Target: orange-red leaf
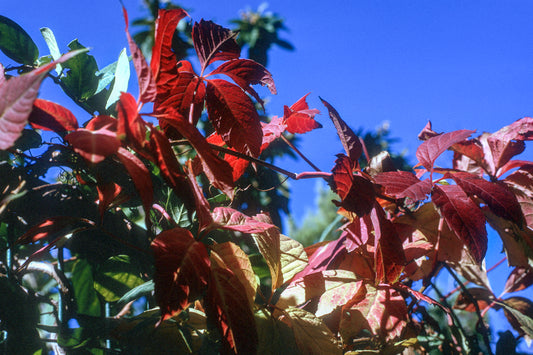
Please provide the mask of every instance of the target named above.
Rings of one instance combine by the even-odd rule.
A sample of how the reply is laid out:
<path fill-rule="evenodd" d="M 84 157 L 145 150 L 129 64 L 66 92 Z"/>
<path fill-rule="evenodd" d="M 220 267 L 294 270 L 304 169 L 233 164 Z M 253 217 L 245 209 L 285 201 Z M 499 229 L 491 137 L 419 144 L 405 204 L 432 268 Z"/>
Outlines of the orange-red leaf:
<path fill-rule="evenodd" d="M 118 116 L 117 123 L 117 136 L 122 140 L 129 142 L 136 148 L 142 148 L 148 143 L 146 139 L 146 128 L 144 120 L 141 117 L 138 112 L 138 108 L 136 100 L 131 94 L 122 92 L 117 105 Z"/>
<path fill-rule="evenodd" d="M 65 140 L 71 144 L 75 151 L 91 163 L 99 163 L 109 156 L 116 153 L 121 144 L 115 133 L 105 128 L 100 129 L 96 131 L 92 131 L 81 128 L 73 132 L 72 132 L 65 136 Z"/>

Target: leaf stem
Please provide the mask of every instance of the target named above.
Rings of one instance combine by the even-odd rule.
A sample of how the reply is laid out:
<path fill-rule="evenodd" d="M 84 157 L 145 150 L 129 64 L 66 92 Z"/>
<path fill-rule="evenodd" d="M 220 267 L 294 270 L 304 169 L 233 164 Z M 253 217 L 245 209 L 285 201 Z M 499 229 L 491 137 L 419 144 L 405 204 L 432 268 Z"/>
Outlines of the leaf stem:
<path fill-rule="evenodd" d="M 292 149 L 306 162 L 315 170 L 317 171 L 321 171 L 318 167 L 311 162 L 299 149 L 295 146 L 282 134 L 281 137 L 284 142 Z"/>

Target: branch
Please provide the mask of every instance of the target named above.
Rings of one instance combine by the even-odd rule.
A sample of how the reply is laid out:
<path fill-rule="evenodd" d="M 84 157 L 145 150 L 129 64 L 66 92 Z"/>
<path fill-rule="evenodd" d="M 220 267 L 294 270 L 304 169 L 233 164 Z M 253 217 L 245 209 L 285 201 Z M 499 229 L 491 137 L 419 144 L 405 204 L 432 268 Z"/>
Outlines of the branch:
<path fill-rule="evenodd" d="M 316 171 L 322 171 L 315 165 L 297 148 L 282 134 L 281 137 L 284 142 L 292 149 L 306 162 Z"/>

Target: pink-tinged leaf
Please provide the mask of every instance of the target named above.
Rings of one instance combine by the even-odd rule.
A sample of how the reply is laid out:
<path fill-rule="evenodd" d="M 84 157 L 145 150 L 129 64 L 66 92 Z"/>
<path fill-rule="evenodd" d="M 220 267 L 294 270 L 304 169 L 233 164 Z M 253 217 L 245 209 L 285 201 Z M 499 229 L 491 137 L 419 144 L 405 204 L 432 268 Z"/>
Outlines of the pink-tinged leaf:
<path fill-rule="evenodd" d="M 491 135 L 493 138 L 497 138 L 504 141 L 519 140 L 525 141 L 533 139 L 533 118 L 529 117 L 525 117 L 518 120 L 509 125 L 502 128 L 496 132 Z"/>
<path fill-rule="evenodd" d="M 466 156 L 472 160 L 480 166 L 483 166 L 484 162 L 484 155 L 482 146 L 476 138 L 471 140 L 465 141 L 454 144 L 451 148 L 457 153 Z"/>
<path fill-rule="evenodd" d="M 520 291 L 525 289 L 533 285 L 533 268 L 529 267 L 518 267 L 514 268 L 507 279 L 504 289 L 503 293 L 507 293 Z"/>
<path fill-rule="evenodd" d="M 125 21 L 125 30 L 127 37 L 129 48 L 131 53 L 134 66 L 137 74 L 139 90 L 139 100 L 143 103 L 151 102 L 155 100 L 157 89 L 153 78 L 151 69 L 148 64 L 143 54 L 129 33 L 129 23 L 127 11 L 123 5 L 123 13 Z"/>
<path fill-rule="evenodd" d="M 464 172 L 453 172 L 448 175 L 460 186 L 467 195 L 472 196 L 477 196 L 483 200 L 491 209 L 496 215 L 510 220 L 518 224 L 521 224 L 523 220 L 522 212 L 520 206 L 516 197 L 505 184 L 496 182 L 491 182 L 477 176 Z"/>
<path fill-rule="evenodd" d="M 188 230 L 181 228 L 175 228 L 160 233 L 153 241 L 151 247 L 154 254 L 155 264 L 155 273 L 154 277 L 155 289 L 155 296 L 162 313 L 162 320 L 167 319 L 180 312 L 205 293 L 210 275 L 210 262 L 206 247 L 203 243 L 197 242 Z"/>
<path fill-rule="evenodd" d="M 354 162 L 358 161 L 362 154 L 363 148 L 358 136 L 357 137 L 352 130 L 341 118 L 337 111 L 327 102 L 321 98 L 322 103 L 325 105 L 328 110 L 330 118 L 334 124 L 338 135 L 344 148 L 346 153 L 350 159 Z"/>
<path fill-rule="evenodd" d="M 211 21 L 207 21 L 201 20 L 200 22 L 193 25 L 192 34 L 193 43 L 203 71 L 207 66 L 213 62 L 220 60 L 230 60 L 239 58 L 240 54 L 240 48 L 235 40 L 237 33 L 216 24 Z"/>
<path fill-rule="evenodd" d="M 116 153 L 121 144 L 115 133 L 103 128 L 96 131 L 92 131 L 81 128 L 73 132 L 72 132 L 65 136 L 65 140 L 71 144 L 75 151 L 91 163 L 98 163 L 102 161 L 107 157 Z"/>
<path fill-rule="evenodd" d="M 207 80 L 207 88 L 206 92 L 208 117 L 217 132 L 227 144 L 238 152 L 256 157 L 259 155 L 262 143 L 262 131 L 259 116 L 251 99 L 237 86 L 226 81 L 218 79 Z"/>
<path fill-rule="evenodd" d="M 195 203 L 195 210 L 197 215 L 199 226 L 199 232 L 202 232 L 214 223 L 211 213 L 209 204 L 207 200 L 204 195 L 202 190 L 198 184 L 192 168 L 192 161 L 190 160 L 186 163 L 188 163 L 188 168 L 186 172 L 188 177 L 187 181 L 193 194 Z"/>
<path fill-rule="evenodd" d="M 236 277 L 240 282 L 245 290 L 250 308 L 252 310 L 253 310 L 257 288 L 256 276 L 253 270 L 249 259 L 245 252 L 237 245 L 231 242 L 225 242 L 218 244 L 212 245 L 210 249 L 215 252 L 222 259 L 226 266 Z"/>
<path fill-rule="evenodd" d="M 83 218 L 68 216 L 58 216 L 49 218 L 37 225 L 32 227 L 16 240 L 16 244 L 25 244 L 34 243 L 45 239 L 58 238 L 56 237 L 66 235 L 78 229 L 82 229 L 94 227 L 94 222 Z"/>
<path fill-rule="evenodd" d="M 343 154 L 339 154 L 332 171 L 333 175 L 334 192 L 338 194 L 341 199 L 340 203 L 336 202 L 337 206 L 341 206 L 348 211 L 356 213 L 358 216 L 362 216 L 370 212 L 374 204 L 375 198 L 375 193 L 373 183 L 359 175 L 353 175 L 354 161 Z"/>
<path fill-rule="evenodd" d="M 389 172 L 384 172 L 374 176 L 374 181 L 385 188 L 385 194 L 393 197 L 397 199 L 407 197 L 416 202 L 417 201 L 424 200 L 431 191 L 431 181 L 427 179 L 420 181 L 413 173 L 402 171 L 393 171 Z"/>
<path fill-rule="evenodd" d="M 225 261 L 217 252 L 212 251 L 210 255 L 211 265 L 211 279 L 208 286 L 207 294 L 205 298 L 205 308 L 208 319 L 214 322 L 222 336 L 222 353 L 227 354 L 256 354 L 258 345 L 258 336 L 253 313 L 248 300 L 246 289 L 239 278 L 225 262 Z"/>
<path fill-rule="evenodd" d="M 150 214 L 150 210 L 153 200 L 153 189 L 152 182 L 149 171 L 142 161 L 136 156 L 125 148 L 119 147 L 117 153 L 118 157 L 127 170 L 130 176 L 131 177 L 142 202 L 145 215 L 145 220 L 147 228 L 151 225 L 149 216 Z"/>
<path fill-rule="evenodd" d="M 384 337 L 387 340 L 392 340 L 400 337 L 407 324 L 407 318 L 408 310 L 405 301 L 398 291 L 390 287 L 385 286 L 376 288 L 375 286 L 366 283 L 366 293 L 365 287 L 361 287 L 360 291 L 342 309 L 342 314 L 340 324 L 340 332 L 344 342 L 347 343 L 352 339 L 358 335 L 361 330 L 366 329 L 377 335 Z"/>
<path fill-rule="evenodd" d="M 499 169 L 510 161 L 511 158 L 521 153 L 525 150 L 525 143 L 522 141 L 506 141 L 490 135 L 488 136 L 482 136 L 480 139 L 484 147 L 485 155 L 485 160 L 487 163 L 489 171 L 492 175 L 499 175 Z"/>
<path fill-rule="evenodd" d="M 524 165 L 504 179 L 504 183 L 509 187 L 514 195 L 517 199 L 521 207 L 522 212 L 528 226 L 533 226 L 533 165 Z"/>
<path fill-rule="evenodd" d="M 228 207 L 216 207 L 213 211 L 212 215 L 214 224 L 210 229 L 217 229 L 215 228 L 237 231 L 250 234 L 255 233 L 262 233 L 272 228 L 276 228 L 273 224 L 262 222 L 261 221 L 245 215 L 238 211 Z"/>
<path fill-rule="evenodd" d="M 213 151 L 206 140 L 206 138 L 199 132 L 197 128 L 182 118 L 176 118 L 178 119 L 165 120 L 180 132 L 191 144 L 195 149 L 200 159 L 202 170 L 212 185 L 226 194 L 232 200 L 234 196 L 232 169 L 228 163 L 218 158 Z"/>
<path fill-rule="evenodd" d="M 20 136 L 24 127 L 28 122 L 28 118 L 33 108 L 33 103 L 37 97 L 41 82 L 49 71 L 51 71 L 57 64 L 62 63 L 82 52 L 87 50 L 77 50 L 68 53 L 62 56 L 57 60 L 34 70 L 29 73 L 12 78 L 9 80 L 4 80 L 0 86 L 0 150 L 4 150 L 10 148 Z"/>
<path fill-rule="evenodd" d="M 76 130 L 78 127 L 78 123 L 76 118 L 69 109 L 50 101 L 40 99 L 36 99 L 33 104 L 33 109 L 27 119 L 33 128 L 53 131 L 57 133 Z"/>
<path fill-rule="evenodd" d="M 499 169 L 498 176 L 496 177 L 500 177 L 504 174 L 511 170 L 516 168 L 520 168 L 527 165 L 532 165 L 530 161 L 524 160 L 511 160 Z"/>
<path fill-rule="evenodd" d="M 485 226 L 485 218 L 482 212 L 479 208 L 466 194 L 459 186 L 453 185 L 447 186 L 434 186 L 432 193 L 432 202 L 436 205 L 447 224 L 450 228 L 465 244 L 471 252 L 477 263 L 480 263 L 484 258 L 487 248 L 487 232 Z"/>
<path fill-rule="evenodd" d="M 118 122 L 117 119 L 107 115 L 100 115 L 93 117 L 87 124 L 85 128 L 86 129 L 92 131 L 96 131 L 105 128 L 110 131 L 115 132 L 117 131 L 117 126 Z"/>
<path fill-rule="evenodd" d="M 267 148 L 272 142 L 280 137 L 284 132 L 288 128 L 284 121 L 283 117 L 274 116 L 269 123 L 265 123 L 261 122 L 262 126 L 263 136 L 261 151 Z"/>
<path fill-rule="evenodd" d="M 245 91 L 255 98 L 258 102 L 262 103 L 262 101 L 256 92 L 250 86 L 259 84 L 263 86 L 267 86 L 271 93 L 275 95 L 277 92 L 271 73 L 264 67 L 260 64 L 252 60 L 246 59 L 233 59 L 222 64 L 208 75 L 220 74 L 224 74 L 228 76 L 239 86 Z"/>
<path fill-rule="evenodd" d="M 428 122 L 426 125 L 418 135 L 418 139 L 424 141 L 425 141 L 433 137 L 440 135 L 442 133 L 438 133 L 432 130 L 432 125 L 430 121 L 428 121 Z"/>
<path fill-rule="evenodd" d="M 160 76 L 166 73 L 170 75 L 177 73 L 175 55 L 171 48 L 172 46 L 172 40 L 178 24 L 181 19 L 189 15 L 182 9 L 172 9 L 168 10 L 159 10 L 158 17 L 156 21 L 154 45 L 152 49 L 151 70 L 158 85 L 160 81 Z"/>
<path fill-rule="evenodd" d="M 455 144 L 463 141 L 476 131 L 470 130 L 460 130 L 451 132 L 432 137 L 422 143 L 418 148 L 416 152 L 416 157 L 423 166 L 430 171 L 432 171 L 435 161 L 442 153 Z"/>
<path fill-rule="evenodd" d="M 148 144 L 146 137 L 146 128 L 144 120 L 141 117 L 138 112 L 138 108 L 136 100 L 131 94 L 122 92 L 117 105 L 118 116 L 117 123 L 117 134 L 118 138 L 127 142 L 131 143 L 134 148 L 142 148 Z"/>

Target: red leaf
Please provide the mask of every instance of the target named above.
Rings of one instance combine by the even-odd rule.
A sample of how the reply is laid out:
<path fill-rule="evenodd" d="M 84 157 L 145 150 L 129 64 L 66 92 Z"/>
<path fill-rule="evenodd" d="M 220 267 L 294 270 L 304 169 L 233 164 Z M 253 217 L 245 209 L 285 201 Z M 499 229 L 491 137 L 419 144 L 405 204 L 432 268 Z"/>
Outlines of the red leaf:
<path fill-rule="evenodd" d="M 260 150 L 262 143 L 262 131 L 259 116 L 252 101 L 239 87 L 226 81 L 218 79 L 207 80 L 207 109 L 209 118 L 217 132 L 228 145 L 236 150 L 236 151 L 256 157 L 260 154 Z"/>
<path fill-rule="evenodd" d="M 190 160 L 186 163 L 188 163 L 187 175 L 188 179 L 187 181 L 193 194 L 196 207 L 195 210 L 197 215 L 199 226 L 199 232 L 201 232 L 208 228 L 213 222 L 213 218 L 212 218 L 209 204 L 204 195 L 202 190 L 198 184 L 192 170 L 192 161 Z"/>
<path fill-rule="evenodd" d="M 212 215 L 214 224 L 211 229 L 217 229 L 215 228 L 237 231 L 250 234 L 255 233 L 263 233 L 272 228 L 276 228 L 273 224 L 262 222 L 261 221 L 245 215 L 238 211 L 228 207 L 217 207 L 213 210 Z"/>
<path fill-rule="evenodd" d="M 210 64 L 215 61 L 237 59 L 240 55 L 240 48 L 235 40 L 237 33 L 216 24 L 211 21 L 207 21 L 201 20 L 200 22 L 193 25 L 192 33 L 193 43 L 202 67 L 202 72 Z"/>
<path fill-rule="evenodd" d="M 477 263 L 480 263 L 484 258 L 487 248 L 487 234 L 485 226 L 485 219 L 483 214 L 479 208 L 465 193 L 459 186 L 453 185 L 447 186 L 434 186 L 432 193 L 432 200 L 439 210 L 447 224 L 465 244 L 471 252 Z"/>
<path fill-rule="evenodd" d="M 528 226 L 533 225 L 533 165 L 524 165 L 519 169 L 517 170 L 504 179 L 504 183 L 511 188 L 521 207 L 522 212 Z"/>
<path fill-rule="evenodd" d="M 510 220 L 518 224 L 522 224 L 522 211 L 515 195 L 503 184 L 495 182 L 491 182 L 477 176 L 464 172 L 452 172 L 447 176 L 451 176 L 458 185 L 465 191 L 467 195 L 473 196 L 476 195 L 484 201 L 496 215 Z"/>
<path fill-rule="evenodd" d="M 107 209 L 119 195 L 123 189 L 119 185 L 113 182 L 109 182 L 107 183 L 100 183 L 96 186 L 98 194 L 98 205 L 101 221 L 104 215 L 104 214 Z"/>
<path fill-rule="evenodd" d="M 46 74 L 54 68 L 56 64 L 64 62 L 85 50 L 77 50 L 68 53 L 62 56 L 57 60 L 32 71 L 26 74 L 11 78 L 10 80 L 3 80 L 0 84 L 0 150 L 4 150 L 10 148 L 20 136 L 23 129 L 33 108 L 33 103 L 37 97 L 40 85 Z"/>
<path fill-rule="evenodd" d="M 127 11 L 123 5 L 123 13 L 126 25 L 125 29 L 131 54 L 133 59 L 133 63 L 137 73 L 139 89 L 139 98 L 140 102 L 145 103 L 154 101 L 156 96 L 156 91 L 157 91 L 154 79 L 153 80 L 152 72 L 143 54 L 129 33 L 129 23 Z"/>
<path fill-rule="evenodd" d="M 220 159 L 214 154 L 205 137 L 200 133 L 196 127 L 181 118 L 180 119 L 168 120 L 164 120 L 174 127 L 190 142 L 197 152 L 202 165 L 202 170 L 212 185 L 223 192 L 232 199 L 234 195 L 232 170 L 228 163 Z"/>
<path fill-rule="evenodd" d="M 416 152 L 416 157 L 424 167 L 430 171 L 432 171 L 435 161 L 440 155 L 454 144 L 463 141 L 476 131 L 470 130 L 460 130 L 451 132 L 432 137 L 422 143 L 418 148 Z"/>
<path fill-rule="evenodd" d="M 16 244 L 27 244 L 36 242 L 46 238 L 54 237 L 57 238 L 57 235 L 63 236 L 67 234 L 71 233 L 77 229 L 85 228 L 94 226 L 93 222 L 87 219 L 69 216 L 58 216 L 49 218 L 37 225 L 32 227 L 16 240 Z"/>
<path fill-rule="evenodd" d="M 93 117 L 87 124 L 85 128 L 86 129 L 92 131 L 96 131 L 100 129 L 105 128 L 109 130 L 109 131 L 116 132 L 117 130 L 117 119 L 114 118 L 110 116 L 104 115 L 100 115 Z"/>
<path fill-rule="evenodd" d="M 195 199 L 186 178 L 170 144 L 167 138 L 158 130 L 152 127 L 150 131 L 150 135 L 151 149 L 157 159 L 157 163 L 163 177 L 173 190 L 177 197 L 178 195 L 189 210 L 195 210 Z"/>
<path fill-rule="evenodd" d="M 343 207 L 348 211 L 355 212 L 358 216 L 362 216 L 370 212 L 374 204 L 375 198 L 375 193 L 373 184 L 368 180 L 362 177 L 353 174 L 353 160 L 342 154 L 339 154 L 334 167 L 332 170 L 334 187 L 334 192 L 338 194 L 341 199 L 341 202 L 336 204 Z"/>
<path fill-rule="evenodd" d="M 433 137 L 440 135 L 442 133 L 438 133 L 432 130 L 432 125 L 430 121 L 428 121 L 428 122 L 426 125 L 418 135 L 418 139 L 424 141 L 425 141 Z"/>
<path fill-rule="evenodd" d="M 402 283 L 398 283 L 394 285 L 394 287 L 407 292 L 412 296 L 418 300 L 422 300 L 432 305 L 438 306 L 440 308 L 444 311 L 449 314 L 450 310 L 446 307 L 441 304 L 428 296 L 418 291 L 416 291 L 412 289 L 406 285 Z"/>
<path fill-rule="evenodd" d="M 122 92 L 117 105 L 118 116 L 117 123 L 117 135 L 121 140 L 125 140 L 132 143 L 133 147 L 137 148 L 141 148 L 147 145 L 145 122 L 138 113 L 138 108 L 136 100 L 131 94 Z"/>
<path fill-rule="evenodd" d="M 125 148 L 119 147 L 117 153 L 118 157 L 127 170 L 130 176 L 131 177 L 142 202 L 145 215 L 145 220 L 147 228 L 151 225 L 149 216 L 151 207 L 153 200 L 153 189 L 150 174 L 147 168 L 139 158 Z"/>
<path fill-rule="evenodd" d="M 347 124 L 343 121 L 338 113 L 329 103 L 324 100 L 320 98 L 322 102 L 326 107 L 328 109 L 329 115 L 336 128 L 339 137 L 347 155 L 353 162 L 357 162 L 361 156 L 362 152 L 362 145 L 359 139 Z"/>
<path fill-rule="evenodd" d="M 431 181 L 426 179 L 427 180 L 420 181 L 413 173 L 402 171 L 394 171 L 390 172 L 385 172 L 378 174 L 374 177 L 375 182 L 385 188 L 385 194 L 392 196 L 397 199 L 407 197 L 416 202 L 417 201 L 424 200 L 431 191 Z"/>
<path fill-rule="evenodd" d="M 33 128 L 47 130 L 56 132 L 56 133 L 76 130 L 78 127 L 78 123 L 76 118 L 71 111 L 60 105 L 50 101 L 40 99 L 36 99 L 33 104 L 33 109 L 28 119 Z"/>
<path fill-rule="evenodd" d="M 217 252 L 212 251 L 210 256 L 211 264 L 211 273 L 212 277 L 208 286 L 207 296 L 205 300 L 206 304 L 206 311 L 208 318 L 214 321 L 219 330 L 222 335 L 223 343 L 222 353 L 256 354 L 258 345 L 258 336 L 254 317 L 248 299 L 246 290 L 241 281 L 225 262 Z"/>
<path fill-rule="evenodd" d="M 244 173 L 249 164 L 248 160 L 240 158 L 230 154 L 224 154 L 224 160 L 231 166 L 232 170 L 233 181 L 236 182 Z M 218 134 L 215 132 L 207 138 L 208 143 L 216 145 L 221 147 L 227 145 Z"/>
<path fill-rule="evenodd" d="M 205 244 L 196 241 L 188 230 L 181 228 L 175 228 L 160 233 L 153 241 L 151 247 L 154 254 L 155 264 L 155 273 L 154 277 L 155 287 L 155 296 L 162 313 L 162 320 L 170 318 L 189 306 L 192 302 L 205 293 L 210 275 L 210 262 Z"/>
<path fill-rule="evenodd" d="M 92 163 L 99 163 L 109 156 L 116 153 L 121 144 L 115 133 L 105 128 L 100 129 L 96 131 L 92 131 L 81 128 L 68 134 L 65 138 L 73 147 L 76 152 Z"/>
<path fill-rule="evenodd" d="M 181 19 L 189 15 L 182 9 L 172 9 L 170 10 L 159 10 L 158 17 L 156 21 L 154 45 L 152 49 L 151 69 L 157 83 L 159 84 L 161 80 L 160 77 L 166 75 L 174 76 L 177 72 L 176 65 L 176 59 L 174 53 L 171 48 L 172 44 L 172 39 L 177 26 Z"/>
<path fill-rule="evenodd" d="M 222 64 L 208 75 L 220 74 L 224 74 L 228 76 L 239 86 L 255 98 L 258 102 L 262 102 L 257 93 L 251 87 L 251 85 L 261 84 L 263 86 L 267 86 L 271 93 L 275 95 L 277 92 L 271 73 L 264 67 L 260 64 L 252 60 L 246 59 L 233 59 Z"/>

